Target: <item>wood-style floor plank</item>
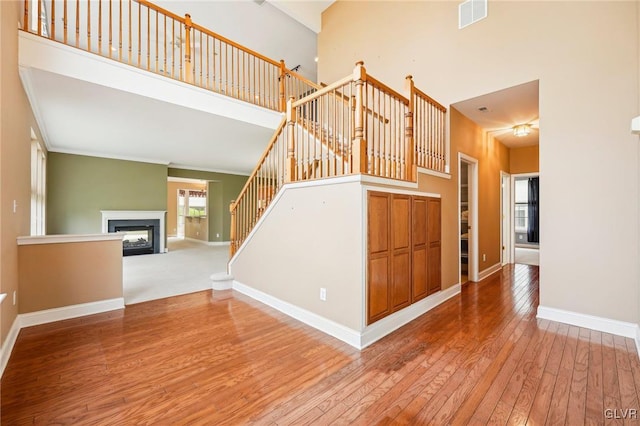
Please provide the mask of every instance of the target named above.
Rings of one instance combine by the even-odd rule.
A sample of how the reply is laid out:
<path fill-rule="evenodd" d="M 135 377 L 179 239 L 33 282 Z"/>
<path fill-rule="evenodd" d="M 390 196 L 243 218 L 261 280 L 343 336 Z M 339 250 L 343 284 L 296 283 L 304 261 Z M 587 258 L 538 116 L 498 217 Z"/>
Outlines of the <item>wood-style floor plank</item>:
<path fill-rule="evenodd" d="M 35 424 L 255 424 L 264 425 L 349 424 L 361 425 L 450 424 L 622 424 L 622 420 L 605 418 L 606 409 L 638 408 L 640 384 L 640 362 L 633 340 L 536 318 L 539 272 L 536 266 L 510 265 L 479 283 L 464 285 L 460 294 L 360 352 L 241 294 L 230 292 L 203 292 L 129 306 L 123 310 L 22 329 L 1 382 L 1 422 L 8 425 Z"/>

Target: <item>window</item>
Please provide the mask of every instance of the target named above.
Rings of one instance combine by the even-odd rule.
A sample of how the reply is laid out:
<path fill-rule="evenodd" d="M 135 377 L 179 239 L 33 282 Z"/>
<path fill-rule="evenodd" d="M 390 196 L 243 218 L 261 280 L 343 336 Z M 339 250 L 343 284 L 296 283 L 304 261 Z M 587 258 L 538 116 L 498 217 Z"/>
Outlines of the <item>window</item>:
<path fill-rule="evenodd" d="M 527 232 L 528 226 L 528 180 L 515 180 L 515 201 L 514 224 L 516 232 Z"/>
<path fill-rule="evenodd" d="M 42 148 L 38 140 L 34 138 L 31 143 L 31 228 L 30 233 L 32 236 L 39 235 L 45 235 L 46 192 L 46 157 L 45 152 Z M 32 132 L 32 138 L 36 135 Z"/>

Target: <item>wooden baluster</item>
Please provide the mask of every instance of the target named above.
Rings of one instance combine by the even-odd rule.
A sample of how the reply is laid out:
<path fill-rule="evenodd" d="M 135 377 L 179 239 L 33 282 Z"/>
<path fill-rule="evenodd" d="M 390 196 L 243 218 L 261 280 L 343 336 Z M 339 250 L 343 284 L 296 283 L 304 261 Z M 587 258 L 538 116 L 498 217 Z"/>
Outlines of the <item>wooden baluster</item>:
<path fill-rule="evenodd" d="M 41 36 L 42 34 L 42 1 L 44 0 L 38 0 L 38 4 L 37 11 L 38 15 L 37 20 L 38 29 L 37 34 Z M 25 0 L 27 1 L 29 0 Z"/>
<path fill-rule="evenodd" d="M 415 151 L 414 147 L 413 128 L 413 112 L 410 110 L 405 113 L 405 133 L 404 137 L 405 151 L 405 167 L 406 173 L 405 180 L 414 182 L 417 178 L 417 169 L 413 160 Z"/>
<path fill-rule="evenodd" d="M 363 100 L 363 87 L 366 80 L 366 73 L 363 60 L 356 63 L 353 75 L 353 80 L 355 84 L 356 91 L 355 96 L 355 114 L 354 119 L 355 135 L 352 144 L 352 148 L 351 173 L 359 174 L 367 172 L 367 144 L 364 133 Z"/>
<path fill-rule="evenodd" d="M 416 109 L 415 99 L 414 97 L 415 85 L 411 75 L 407 75 L 405 81 L 405 91 L 409 100 L 408 110 L 412 115 L 413 119 L 414 118 L 418 117 Z M 413 131 L 413 145 L 414 149 L 411 153 L 411 158 L 414 165 L 418 164 L 417 157 L 418 157 L 417 152 L 415 137 L 415 131 Z M 415 119 L 412 123 L 412 128 L 415 128 Z M 410 176 L 407 176 L 408 180 L 411 180 Z"/>
<path fill-rule="evenodd" d="M 230 204 L 230 213 L 231 217 L 230 232 L 230 256 L 234 255 L 236 251 L 236 214 L 237 210 L 235 207 L 235 202 L 233 199 Z"/>
<path fill-rule="evenodd" d="M 51 28 L 50 26 L 51 31 L 50 38 L 55 41 L 55 36 L 56 32 L 55 27 L 55 0 L 52 0 L 51 3 Z"/>
<path fill-rule="evenodd" d="M 31 29 L 29 23 L 29 0 L 24 0 L 24 10 L 23 25 L 23 29 L 26 31 L 31 31 Z M 65 5 L 66 7 L 66 2 Z"/>
<path fill-rule="evenodd" d="M 192 22 L 190 14 L 186 14 L 185 17 L 185 81 L 193 84 L 193 70 L 191 60 L 191 36 Z"/>
<path fill-rule="evenodd" d="M 132 60 L 132 5 L 131 7 L 132 0 L 129 0 L 128 5 L 129 5 L 128 10 L 128 63 L 131 64 Z"/>
<path fill-rule="evenodd" d="M 76 47 L 79 47 L 80 24 L 80 1 L 76 0 Z M 40 28 L 38 28 L 38 34 L 40 34 Z"/>
<path fill-rule="evenodd" d="M 87 0 L 87 49 L 90 53 L 91 49 L 91 15 L 90 10 L 91 12 L 90 6 L 91 2 Z"/>
<path fill-rule="evenodd" d="M 151 9 L 147 7 L 147 49 L 146 53 L 147 59 L 146 57 L 147 70 L 151 70 L 151 62 L 150 52 L 151 46 L 150 42 L 151 32 L 151 27 L 150 29 L 151 22 L 150 17 L 151 13 Z"/>
<path fill-rule="evenodd" d="M 155 13 L 156 20 L 155 22 L 156 32 L 155 37 L 156 35 L 155 56 L 155 72 L 158 73 L 159 69 L 159 19 L 157 10 Z"/>
<path fill-rule="evenodd" d="M 63 21 L 63 41 L 66 45 L 67 44 L 68 36 L 67 37 L 68 31 L 67 33 L 68 9 L 67 0 L 64 0 L 63 5 L 63 16 L 64 14 Z M 25 4 L 29 2 L 26 0 Z"/>
<path fill-rule="evenodd" d="M 295 181 L 296 172 L 295 157 L 295 130 L 296 112 L 292 105 L 295 98 L 290 97 L 288 102 L 286 111 L 287 117 L 288 144 L 287 151 L 287 158 L 286 165 L 285 182 L 291 182 Z"/>
<path fill-rule="evenodd" d="M 102 55 L 103 54 L 102 49 L 102 0 L 99 0 L 98 5 L 98 54 Z M 55 3 L 55 0 L 51 3 Z"/>
<path fill-rule="evenodd" d="M 287 109 L 287 105 L 286 96 L 287 94 L 291 96 L 291 93 L 286 93 L 286 68 L 284 60 L 280 60 L 279 86 L 279 97 L 280 101 L 279 110 L 285 113 Z"/>

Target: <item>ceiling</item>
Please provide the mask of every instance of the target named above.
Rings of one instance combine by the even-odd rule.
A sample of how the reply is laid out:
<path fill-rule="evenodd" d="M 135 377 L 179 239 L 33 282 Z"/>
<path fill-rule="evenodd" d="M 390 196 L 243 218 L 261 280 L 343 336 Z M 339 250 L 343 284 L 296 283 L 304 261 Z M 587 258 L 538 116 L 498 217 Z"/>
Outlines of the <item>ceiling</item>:
<path fill-rule="evenodd" d="M 539 83 L 538 80 L 519 85 L 453 104 L 453 107 L 491 134 L 506 146 L 510 148 L 537 145 L 539 141 L 539 131 L 538 127 L 539 115 Z M 531 133 L 523 137 L 514 136 L 512 128 L 521 124 L 532 124 Z"/>
<path fill-rule="evenodd" d="M 244 174 L 250 174 L 273 133 L 273 129 L 267 128 L 115 89 L 32 68 L 30 75 L 31 92 L 37 96 L 39 125 L 46 130 L 49 151 L 167 164 L 176 167 Z"/>

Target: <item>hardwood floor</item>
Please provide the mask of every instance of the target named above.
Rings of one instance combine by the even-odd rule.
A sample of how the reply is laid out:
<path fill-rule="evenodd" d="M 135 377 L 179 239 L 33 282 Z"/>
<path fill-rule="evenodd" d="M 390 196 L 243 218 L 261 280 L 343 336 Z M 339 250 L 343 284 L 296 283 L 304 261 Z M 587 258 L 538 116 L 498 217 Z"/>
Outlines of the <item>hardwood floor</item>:
<path fill-rule="evenodd" d="M 129 306 L 125 310 L 23 329 L 1 382 L 1 419 L 3 425 L 36 424 L 359 424 L 569 424 L 622 424 L 622 416 L 637 418 L 639 409 L 640 365 L 633 340 L 535 318 L 538 301 L 538 266 L 514 265 L 480 283 L 465 285 L 461 294 L 361 352 L 240 294 L 213 295 L 208 291 Z"/>

